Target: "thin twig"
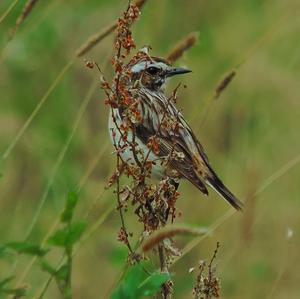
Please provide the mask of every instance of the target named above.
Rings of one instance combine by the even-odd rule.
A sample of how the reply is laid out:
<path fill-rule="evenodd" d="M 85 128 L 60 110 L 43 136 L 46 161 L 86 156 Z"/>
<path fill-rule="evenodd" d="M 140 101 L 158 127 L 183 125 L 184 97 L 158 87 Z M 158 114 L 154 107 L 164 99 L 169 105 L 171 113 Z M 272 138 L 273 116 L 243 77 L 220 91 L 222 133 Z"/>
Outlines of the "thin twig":
<path fill-rule="evenodd" d="M 109 143 L 108 141 L 101 145 L 101 148 L 97 155 L 94 158 L 90 164 L 82 177 L 79 182 L 78 186 L 78 190 L 81 190 L 82 188 L 86 183 L 91 174 L 95 169 L 97 165 L 101 159 L 108 149 L 109 147 Z"/>
<path fill-rule="evenodd" d="M 45 8 L 44 8 L 39 15 L 38 13 L 34 21 L 35 22 L 31 22 L 26 26 L 24 26 L 22 30 L 18 33 L 18 37 L 20 40 L 20 37 L 26 35 L 32 31 L 33 30 L 40 27 L 40 25 L 42 22 L 55 7 L 58 3 L 61 0 L 51 0 L 53 1 L 48 1 Z M 4 43 L 3 47 L 0 51 L 0 64 L 4 58 L 5 54 L 9 53 L 9 45 L 12 40 L 8 38 Z"/>
<path fill-rule="evenodd" d="M 19 0 L 14 0 L 3 14 L 1 15 L 0 20 L 0 25 L 4 20 L 9 14 L 13 9 L 15 7 Z"/>
<path fill-rule="evenodd" d="M 70 60 L 62 69 L 48 89 L 42 97 L 38 102 L 36 106 L 21 128 L 20 128 L 18 132 L 1 157 L 0 160 L 5 160 L 9 155 L 25 132 L 42 107 L 51 94 L 63 77 L 66 72 L 70 69 L 74 62 L 73 60 Z"/>
<path fill-rule="evenodd" d="M 127 267 L 125 266 L 118 278 L 111 287 L 109 293 L 115 288 L 124 276 L 126 272 Z M 164 250 L 160 245 L 160 249 L 157 249 L 161 252 L 159 254 L 161 262 L 160 261 L 161 267 L 161 269 L 163 269 L 165 264 Z M 174 54 L 171 56 L 172 52 L 175 53 L 175 51 L 174 49 L 178 48 L 178 44 L 177 46 L 173 48 L 173 49 L 168 56 L 175 57 L 172 59 L 174 63 L 178 58 L 179 60 L 180 55 L 174 55 Z M 135 251 L 139 251 L 138 249 L 143 243 L 143 237 L 142 237 L 137 241 L 134 252 Z M 149 149 L 146 154 L 142 168 L 144 168 L 147 160 L 150 154 L 151 150 Z M 190 48 L 186 46 L 184 51 L 186 51 Z M 170 103 L 169 101 L 172 99 L 168 99 L 168 104 Z M 135 199 L 137 195 L 134 195 L 134 197 Z M 162 191 L 157 191 L 157 193 L 161 192 Z M 160 121 L 159 126 L 161 125 L 161 122 Z M 166 112 L 167 108 L 165 111 Z M 145 244 L 148 242 L 144 243 Z"/>
<path fill-rule="evenodd" d="M 131 253 L 133 252 L 132 248 L 129 241 L 128 236 L 129 236 L 127 230 L 125 223 L 122 204 L 120 198 L 120 177 L 118 174 L 116 185 L 117 183 L 117 191 L 116 189 L 118 205 L 117 209 L 118 209 L 121 221 L 121 227 L 125 235 L 125 241 L 128 248 Z M 117 168 L 119 171 L 120 167 L 120 157 L 118 153 L 117 158 Z"/>
<path fill-rule="evenodd" d="M 43 299 L 44 295 L 45 295 L 47 290 L 51 283 L 54 277 L 55 276 L 51 275 L 50 276 L 42 287 L 40 292 L 39 293 L 39 294 L 33 296 L 33 299 Z M 63 255 L 60 260 L 56 269 L 58 270 L 63 264 L 65 257 L 64 255 Z"/>
<path fill-rule="evenodd" d="M 101 158 L 105 152 L 108 147 L 108 141 L 107 143 L 103 145 L 101 150 L 83 175 L 80 181 L 79 182 L 77 190 L 78 192 L 82 189 L 86 182 L 88 177 L 92 172 L 95 168 L 98 162 Z M 37 258 L 35 257 L 34 256 L 25 269 L 22 273 L 17 283 L 17 286 L 21 284 L 24 280 L 28 274 L 34 263 L 36 262 Z M 40 246 L 44 246 L 45 242 L 54 231 L 59 223 L 59 217 L 58 217 L 47 233 Z M 91 85 L 87 92 L 87 93 L 84 98 L 83 103 L 86 101 L 90 101 L 87 99 L 92 96 L 92 95 L 96 89 L 97 85 L 98 84 L 94 83 L 98 81 L 94 81 Z M 94 206 L 96 201 L 98 201 L 100 197 L 101 198 L 105 191 L 101 191 L 101 195 L 96 197 L 96 199 L 93 203 L 88 212 L 86 217 L 87 217 L 89 213 Z M 106 63 L 106 68 L 108 65 L 108 63 Z M 54 163 L 57 164 L 57 161 Z M 102 224 L 100 223 L 99 227 Z M 74 128 L 75 124 L 73 124 Z M 61 153 L 63 150 L 62 148 Z M 44 194 L 46 191 L 45 189 Z"/>
<path fill-rule="evenodd" d="M 55 177 L 60 166 L 65 156 L 68 149 L 77 129 L 85 111 L 88 104 L 97 85 L 97 80 L 94 80 L 89 89 L 89 90 L 81 104 L 71 131 L 68 137 L 65 142 L 65 143 L 60 152 L 51 172 L 51 174 L 44 192 L 37 208 L 35 214 L 31 223 L 25 235 L 25 239 L 28 239 L 31 234 L 34 227 L 37 221 L 45 202 L 52 185 Z"/>
<path fill-rule="evenodd" d="M 21 14 L 18 18 L 15 25 L 11 31 L 10 35 L 9 36 L 10 41 L 14 36 L 16 32 L 20 26 L 27 18 L 32 11 L 38 1 L 39 0 L 27 0 L 26 4 L 25 4 Z"/>
<path fill-rule="evenodd" d="M 81 57 L 84 55 L 100 42 L 106 37 L 112 33 L 117 27 L 117 23 L 113 23 L 100 31 L 100 32 L 93 35 L 75 52 L 75 54 L 77 57 Z"/>
<path fill-rule="evenodd" d="M 36 257 L 35 255 L 30 261 L 26 267 L 25 267 L 23 272 L 21 273 L 19 278 L 17 282 L 16 283 L 15 288 L 18 288 L 23 282 L 27 276 L 32 267 L 38 259 L 37 255 Z M 43 247 L 46 243 L 46 242 L 55 230 L 60 222 L 60 220 L 58 217 L 49 230 L 46 234 L 41 243 L 41 247 Z"/>
<path fill-rule="evenodd" d="M 82 57 L 84 55 L 94 47 L 100 42 L 113 32 L 114 32 L 118 25 L 118 24 L 117 20 L 110 25 L 96 33 L 90 37 L 88 39 L 76 52 L 76 56 L 78 57 Z M 135 5 L 140 9 L 142 8 L 147 1 L 148 0 L 137 0 L 136 2 L 135 0 Z"/>
<path fill-rule="evenodd" d="M 115 208 L 112 204 L 102 215 L 102 216 L 98 218 L 96 222 L 84 235 L 79 242 L 79 243 L 72 253 L 72 258 L 73 258 L 78 254 L 79 250 L 87 240 L 93 236 L 94 234 L 104 222 L 107 218 L 115 209 Z M 38 294 L 33 296 L 34 299 L 42 299 L 47 290 L 50 284 L 53 279 L 53 275 L 50 275 L 46 282 L 41 289 L 41 290 L 36 293 Z M 64 258 L 65 258 L 64 253 L 61 257 L 61 260 L 56 268 L 57 271 L 63 264 Z"/>
<path fill-rule="evenodd" d="M 29 237 L 37 221 L 48 194 L 50 190 L 55 177 L 58 170 L 62 162 L 68 148 L 71 142 L 88 103 L 89 103 L 91 97 L 95 89 L 96 83 L 96 79 L 91 85 L 80 107 L 71 131 L 59 154 L 54 166 L 46 187 L 44 191 L 38 207 L 36 211 L 32 221 L 25 235 L 25 239 Z M 37 259 L 34 256 L 20 276 L 20 278 L 16 284 L 17 288 L 20 285 L 28 274 L 31 268 Z M 48 238 L 56 228 L 59 222 L 59 218 L 57 218 L 46 235 L 42 242 L 42 247 Z"/>
<path fill-rule="evenodd" d="M 165 273 L 169 273 L 166 260 L 164 244 L 163 243 L 159 243 L 158 246 L 159 259 L 160 263 L 161 272 Z M 167 299 L 168 297 L 168 292 L 166 284 L 163 284 L 162 287 L 162 295 L 164 299 Z"/>

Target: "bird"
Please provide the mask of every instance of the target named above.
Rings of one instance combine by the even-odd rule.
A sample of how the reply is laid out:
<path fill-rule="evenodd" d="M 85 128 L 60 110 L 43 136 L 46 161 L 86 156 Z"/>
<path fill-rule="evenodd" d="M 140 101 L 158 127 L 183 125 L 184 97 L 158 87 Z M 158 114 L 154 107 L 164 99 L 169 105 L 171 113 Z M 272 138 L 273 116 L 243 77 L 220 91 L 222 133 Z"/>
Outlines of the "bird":
<path fill-rule="evenodd" d="M 165 177 L 169 178 L 171 183 L 177 188 L 181 179 L 186 179 L 204 194 L 208 196 L 208 186 L 214 190 L 232 206 L 237 210 L 242 210 L 243 204 L 224 184 L 212 167 L 202 145 L 198 140 L 195 134 L 183 115 L 182 111 L 176 107 L 174 100 L 166 95 L 165 87 L 168 80 L 174 76 L 190 73 L 192 71 L 184 67 L 174 67 L 166 59 L 149 55 L 149 48 L 143 48 L 126 65 L 118 81 L 119 87 L 114 88 L 121 89 L 123 100 L 121 105 L 111 105 L 108 125 L 111 141 L 119 152 L 122 161 L 130 165 L 140 164 L 144 158 L 153 163 L 152 175 L 160 179 Z M 149 147 L 149 143 L 156 141 L 155 146 Z M 134 149 L 129 144 L 134 144 Z"/>

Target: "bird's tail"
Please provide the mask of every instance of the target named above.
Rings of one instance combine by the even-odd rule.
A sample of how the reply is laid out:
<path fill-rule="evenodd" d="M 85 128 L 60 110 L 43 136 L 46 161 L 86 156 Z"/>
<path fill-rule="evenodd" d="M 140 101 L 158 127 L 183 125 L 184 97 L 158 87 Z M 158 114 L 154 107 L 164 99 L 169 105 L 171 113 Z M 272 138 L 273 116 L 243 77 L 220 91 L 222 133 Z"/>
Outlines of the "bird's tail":
<path fill-rule="evenodd" d="M 212 188 L 221 196 L 227 201 L 237 210 L 242 210 L 243 206 L 243 203 L 234 196 L 231 192 L 223 183 L 218 177 L 215 172 L 211 169 L 210 168 L 211 172 L 210 175 L 207 177 L 206 182 L 211 188 Z"/>

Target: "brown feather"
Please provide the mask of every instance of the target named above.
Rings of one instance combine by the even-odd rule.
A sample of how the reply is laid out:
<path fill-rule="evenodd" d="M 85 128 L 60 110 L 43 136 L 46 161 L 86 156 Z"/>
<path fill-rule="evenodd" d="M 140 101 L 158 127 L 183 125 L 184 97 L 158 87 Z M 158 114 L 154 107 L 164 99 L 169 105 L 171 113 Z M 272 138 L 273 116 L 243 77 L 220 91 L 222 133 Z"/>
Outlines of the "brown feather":
<path fill-rule="evenodd" d="M 153 136 L 159 139 L 159 153 L 156 153 L 165 165 L 165 175 L 175 178 L 182 177 L 187 179 L 201 191 L 207 195 L 208 191 L 205 184 L 207 184 L 213 188 L 233 206 L 237 209 L 241 209 L 242 204 L 227 188 L 218 177 L 212 168 L 202 146 L 179 110 L 178 110 L 173 102 L 168 100 L 162 90 L 153 90 L 146 87 L 151 85 L 151 76 L 147 75 L 144 79 L 150 80 L 147 84 L 143 84 L 135 91 L 140 100 L 140 105 L 139 109 L 142 115 L 142 119 L 141 123 L 137 124 L 135 129 L 137 137 L 145 144 L 149 143 L 149 138 Z M 179 129 L 175 131 L 162 125 L 163 120 L 179 124 Z M 174 151 L 182 154 L 179 160 L 171 155 Z M 157 58 L 151 58 L 157 61 L 164 61 Z"/>

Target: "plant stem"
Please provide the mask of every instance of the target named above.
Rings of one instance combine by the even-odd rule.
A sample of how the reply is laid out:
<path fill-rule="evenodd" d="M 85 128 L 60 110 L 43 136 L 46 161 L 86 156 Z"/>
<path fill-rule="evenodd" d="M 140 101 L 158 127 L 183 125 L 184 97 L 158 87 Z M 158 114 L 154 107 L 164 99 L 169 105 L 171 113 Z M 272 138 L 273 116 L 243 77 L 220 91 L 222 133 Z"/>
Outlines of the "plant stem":
<path fill-rule="evenodd" d="M 72 263 L 73 261 L 72 256 L 73 256 L 72 252 L 73 246 L 70 246 L 72 247 L 66 249 L 67 260 L 68 268 L 68 273 L 66 279 L 66 286 L 64 295 L 66 299 L 71 299 L 72 297 Z"/>
<path fill-rule="evenodd" d="M 120 216 L 121 221 L 121 225 L 124 232 L 126 236 L 126 244 L 130 252 L 132 253 L 133 251 L 129 242 L 128 238 L 128 234 L 126 229 L 125 222 L 123 214 L 122 206 L 120 198 L 120 187 L 119 176 L 118 174 L 117 181 L 117 194 L 118 208 Z M 118 153 L 117 158 L 117 170 L 120 171 L 120 158 Z"/>
<path fill-rule="evenodd" d="M 164 245 L 162 242 L 158 244 L 158 249 L 160 264 L 161 272 L 166 273 L 168 273 L 169 272 L 166 261 L 165 250 Z M 161 288 L 161 295 L 163 299 L 167 299 L 169 293 L 168 288 L 166 284 L 163 284 Z"/>

